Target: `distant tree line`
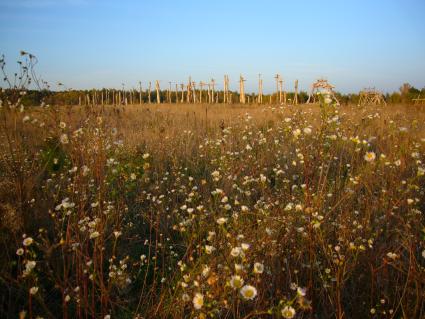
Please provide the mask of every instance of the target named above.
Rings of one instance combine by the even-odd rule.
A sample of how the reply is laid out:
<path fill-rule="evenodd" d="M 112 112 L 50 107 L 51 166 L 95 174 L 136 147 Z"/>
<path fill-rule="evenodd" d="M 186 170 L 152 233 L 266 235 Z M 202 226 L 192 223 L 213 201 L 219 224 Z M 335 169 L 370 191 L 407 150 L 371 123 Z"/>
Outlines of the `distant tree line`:
<path fill-rule="evenodd" d="M 33 106 L 40 105 L 41 103 L 53 105 L 121 104 L 122 105 L 130 104 L 149 103 L 149 95 L 147 90 L 140 91 L 135 89 L 131 90 L 105 89 L 94 89 L 92 90 L 64 90 L 60 91 L 42 90 L 27 90 L 25 95 L 21 96 L 21 103 L 25 106 Z M 425 87 L 420 90 L 405 82 L 398 91 L 384 95 L 387 104 L 413 104 L 413 99 L 420 97 L 425 99 Z M 159 93 L 161 103 L 180 103 L 182 93 L 179 89 L 176 96 L 176 91 L 161 90 Z M 336 96 L 342 105 L 354 104 L 358 104 L 359 100 L 359 94 L 344 94 L 337 92 Z M 16 94 L 16 89 L 0 89 L 0 99 L 4 101 L 9 97 Z M 263 104 L 275 103 L 277 99 L 276 93 L 271 94 L 263 94 Z M 308 98 L 308 92 L 302 91 L 298 93 L 298 100 L 300 104 L 307 102 Z M 257 93 L 247 93 L 246 97 L 250 104 L 257 102 Z M 230 94 L 232 103 L 237 104 L 239 100 L 239 93 L 231 90 Z M 215 91 L 215 101 L 219 103 L 223 103 L 223 91 Z M 295 92 L 287 92 L 287 102 L 290 104 L 294 97 Z M 156 90 L 151 90 L 151 103 L 157 103 L 156 98 Z M 207 102 L 207 91 L 203 90 L 203 102 Z M 186 104 L 186 96 L 182 101 Z M 196 90 L 199 97 L 199 89 Z"/>

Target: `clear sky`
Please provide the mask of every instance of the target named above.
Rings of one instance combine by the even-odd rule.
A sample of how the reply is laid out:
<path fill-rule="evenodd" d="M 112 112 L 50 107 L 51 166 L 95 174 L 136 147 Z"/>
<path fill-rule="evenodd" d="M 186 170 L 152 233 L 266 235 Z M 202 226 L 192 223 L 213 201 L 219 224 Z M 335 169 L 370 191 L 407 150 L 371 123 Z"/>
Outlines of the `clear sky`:
<path fill-rule="evenodd" d="M 147 82 L 159 79 L 162 87 L 168 86 L 169 81 L 181 83 L 190 75 L 197 82 L 215 78 L 221 89 L 224 74 L 230 75 L 230 89 L 237 90 L 239 73 L 245 76 L 247 92 L 256 91 L 258 72 L 263 75 L 264 91 L 271 91 L 275 86 L 273 77 L 277 72 L 282 75 L 287 86 L 293 87 L 294 80 L 299 79 L 301 89 L 307 90 L 316 78 L 325 77 L 341 92 L 356 92 L 364 87 L 373 86 L 385 92 L 397 90 L 402 83 L 408 82 L 419 88 L 425 87 L 425 0 L 290 0 L 209 0 L 150 0 L 131 1 L 93 0 L 0 0 L 0 52 L 5 54 L 12 72 L 20 50 L 25 50 L 36 55 L 40 61 L 37 69 L 44 79 L 52 83 L 62 82 L 69 88 L 121 87 L 122 82 L 128 88 L 137 86 L 140 80 L 145 88 Z"/>

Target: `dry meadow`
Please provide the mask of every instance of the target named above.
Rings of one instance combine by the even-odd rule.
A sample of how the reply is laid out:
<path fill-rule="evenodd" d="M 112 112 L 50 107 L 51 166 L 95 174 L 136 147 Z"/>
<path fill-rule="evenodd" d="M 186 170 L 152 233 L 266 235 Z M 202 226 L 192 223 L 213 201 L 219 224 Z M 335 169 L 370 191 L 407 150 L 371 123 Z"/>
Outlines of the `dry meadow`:
<path fill-rule="evenodd" d="M 50 106 L 21 108 L 1 107 L 0 112 L 0 264 L 0 317 L 5 318 L 367 318 L 425 318 L 425 222 L 424 218 L 425 150 L 425 111 L 419 107 L 396 105 L 381 107 L 336 106 L 322 101 L 321 105 L 229 105 L 149 104 L 129 106 L 63 107 Z"/>

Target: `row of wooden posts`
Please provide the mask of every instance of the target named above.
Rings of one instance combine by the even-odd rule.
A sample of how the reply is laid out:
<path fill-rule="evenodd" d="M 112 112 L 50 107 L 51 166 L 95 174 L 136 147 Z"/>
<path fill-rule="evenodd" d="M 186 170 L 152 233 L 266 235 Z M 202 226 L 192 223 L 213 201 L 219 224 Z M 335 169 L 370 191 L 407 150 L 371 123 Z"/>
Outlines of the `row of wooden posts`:
<path fill-rule="evenodd" d="M 161 102 L 161 88 L 158 80 L 155 81 L 155 86 L 156 96 L 155 103 L 172 103 L 173 99 L 175 103 L 219 103 L 219 93 L 223 96 L 222 103 L 229 104 L 234 103 L 231 91 L 229 89 L 229 77 L 225 74 L 224 79 L 223 91 L 219 92 L 216 91 L 216 81 L 213 79 L 208 83 L 201 81 L 197 87 L 195 82 L 189 77 L 187 84 L 175 84 L 174 89 L 170 81 L 168 90 L 167 88 L 165 97 Z M 79 96 L 79 105 L 102 105 L 109 104 L 116 105 L 139 104 L 143 104 L 142 95 L 143 91 L 141 82 L 139 82 L 139 90 L 133 89 L 127 92 L 124 88 L 121 90 L 96 90 L 83 96 Z M 263 93 L 263 80 L 260 73 L 258 79 L 258 94 L 255 96 L 246 95 L 244 82 L 246 81 L 241 74 L 239 80 L 239 103 L 244 104 L 256 103 L 260 104 L 264 104 Z M 284 81 L 278 73 L 275 77 L 276 83 L 276 93 L 269 96 L 269 103 L 272 103 L 272 96 L 276 97 L 274 102 L 281 104 L 288 104 L 287 93 L 284 87 Z M 295 80 L 294 96 L 290 104 L 298 105 L 298 80 Z M 153 103 L 152 94 L 152 84 L 150 81 L 146 90 L 147 98 L 147 103 Z"/>

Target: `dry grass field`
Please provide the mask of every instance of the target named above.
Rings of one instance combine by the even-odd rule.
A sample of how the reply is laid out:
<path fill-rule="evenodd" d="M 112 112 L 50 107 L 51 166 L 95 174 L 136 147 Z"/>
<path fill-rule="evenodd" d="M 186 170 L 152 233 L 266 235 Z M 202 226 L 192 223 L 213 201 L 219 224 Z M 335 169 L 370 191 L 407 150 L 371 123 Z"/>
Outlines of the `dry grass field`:
<path fill-rule="evenodd" d="M 38 107 L 22 109 L 3 106 L 0 110 L 0 264 L 0 318 L 365 318 L 425 318 L 425 193 L 425 110 L 404 105 L 376 107 L 337 106 L 322 99 L 320 105 L 281 106 L 277 105 L 147 105 L 120 107 Z"/>

